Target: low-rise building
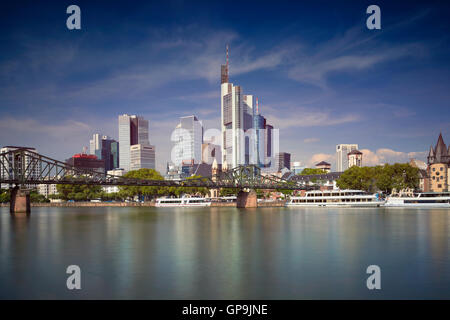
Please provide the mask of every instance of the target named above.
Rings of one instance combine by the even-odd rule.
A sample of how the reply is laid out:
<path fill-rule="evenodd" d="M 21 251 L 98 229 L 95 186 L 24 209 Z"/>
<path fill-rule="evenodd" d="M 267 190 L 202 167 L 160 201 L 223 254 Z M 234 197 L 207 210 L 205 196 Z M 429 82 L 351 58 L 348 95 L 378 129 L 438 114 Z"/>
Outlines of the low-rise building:
<path fill-rule="evenodd" d="M 320 162 L 315 165 L 317 169 L 321 169 L 328 173 L 331 171 L 331 164 L 324 161 L 322 161 Z"/>
<path fill-rule="evenodd" d="M 75 168 L 84 170 L 95 171 L 99 173 L 104 173 L 105 171 L 105 167 L 104 160 L 101 160 L 96 157 L 98 156 L 81 153 L 80 154 L 76 154 L 72 157 L 66 160 L 66 163 Z"/>
<path fill-rule="evenodd" d="M 449 191 L 450 179 L 450 145 L 448 149 L 443 139 L 442 134 L 440 134 L 437 142 L 435 147 L 431 146 L 427 159 L 428 166 L 427 170 L 429 178 L 429 190 L 432 192 L 442 192 Z"/>
<path fill-rule="evenodd" d="M 360 151 L 356 149 L 354 150 L 353 150 L 347 154 L 348 160 L 348 168 L 352 167 L 353 166 L 362 167 L 362 159 L 363 153 Z"/>
<path fill-rule="evenodd" d="M 38 193 L 44 196 L 48 199 L 50 195 L 54 195 L 58 194 L 57 187 L 57 185 L 55 184 L 39 184 L 37 187 L 37 189 Z"/>
<path fill-rule="evenodd" d="M 124 172 L 124 169 L 122 168 L 119 168 L 115 169 L 107 171 L 108 176 L 109 175 L 118 176 L 123 176 Z M 115 193 L 119 192 L 119 187 L 117 186 L 103 186 L 102 188 L 104 192 L 109 193 Z"/>

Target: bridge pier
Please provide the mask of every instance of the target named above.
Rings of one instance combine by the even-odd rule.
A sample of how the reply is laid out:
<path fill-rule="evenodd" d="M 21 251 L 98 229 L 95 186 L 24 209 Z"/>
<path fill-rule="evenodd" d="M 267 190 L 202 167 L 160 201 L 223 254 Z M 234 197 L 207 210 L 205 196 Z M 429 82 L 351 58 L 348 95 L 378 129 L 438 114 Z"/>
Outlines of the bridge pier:
<path fill-rule="evenodd" d="M 30 196 L 29 191 L 22 190 L 17 186 L 11 189 L 10 198 L 10 212 L 11 214 L 20 213 L 25 213 L 29 214 L 31 212 L 30 203 Z"/>
<path fill-rule="evenodd" d="M 256 208 L 257 206 L 257 196 L 256 192 L 252 189 L 250 191 L 246 191 L 242 190 L 238 192 L 236 207 L 239 208 Z"/>

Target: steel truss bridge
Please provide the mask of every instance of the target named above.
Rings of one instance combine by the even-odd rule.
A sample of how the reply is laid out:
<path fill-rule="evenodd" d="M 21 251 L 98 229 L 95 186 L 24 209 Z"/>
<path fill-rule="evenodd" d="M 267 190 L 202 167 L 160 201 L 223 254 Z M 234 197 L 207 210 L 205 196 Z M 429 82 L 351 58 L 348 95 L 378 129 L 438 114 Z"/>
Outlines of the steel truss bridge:
<path fill-rule="evenodd" d="M 204 187 L 212 189 L 225 188 L 252 189 L 280 189 L 297 190 L 314 189 L 313 186 L 302 186 L 293 181 L 288 181 L 272 175 L 262 175 L 260 168 L 253 165 L 237 167 L 233 169 L 221 172 L 211 177 L 192 178 L 179 181 L 163 180 L 153 180 L 130 178 L 102 173 L 92 170 L 76 168 L 68 164 L 37 153 L 24 147 L 0 154 L 0 185 L 18 186 L 22 188 L 40 184 L 68 184 L 114 186 L 133 186 L 182 187 Z"/>

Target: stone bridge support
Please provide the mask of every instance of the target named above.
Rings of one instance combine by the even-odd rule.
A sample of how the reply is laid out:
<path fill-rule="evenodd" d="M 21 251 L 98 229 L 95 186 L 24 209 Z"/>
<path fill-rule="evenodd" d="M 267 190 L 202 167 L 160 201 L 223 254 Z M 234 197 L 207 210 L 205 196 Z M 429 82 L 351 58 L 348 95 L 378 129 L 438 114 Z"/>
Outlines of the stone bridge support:
<path fill-rule="evenodd" d="M 25 213 L 29 214 L 31 212 L 30 203 L 30 196 L 29 191 L 22 190 L 18 187 L 17 186 L 11 189 L 10 202 L 10 212 L 11 214 L 20 213 Z"/>
<path fill-rule="evenodd" d="M 236 207 L 239 208 L 256 208 L 257 206 L 257 195 L 255 191 L 253 190 L 248 191 L 240 190 L 237 196 L 237 200 Z"/>

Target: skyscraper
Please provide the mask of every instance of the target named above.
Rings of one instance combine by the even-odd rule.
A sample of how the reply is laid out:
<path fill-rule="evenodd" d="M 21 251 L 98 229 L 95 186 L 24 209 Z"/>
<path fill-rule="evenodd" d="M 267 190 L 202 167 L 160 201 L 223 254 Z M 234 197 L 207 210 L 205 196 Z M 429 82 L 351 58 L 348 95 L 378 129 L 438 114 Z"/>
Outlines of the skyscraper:
<path fill-rule="evenodd" d="M 275 156 L 273 147 L 274 133 L 273 126 L 269 124 L 266 121 L 264 130 L 265 152 L 265 163 L 264 167 L 271 167 L 275 165 L 274 156 Z"/>
<path fill-rule="evenodd" d="M 142 117 L 134 115 L 123 114 L 119 116 L 118 120 L 119 124 L 119 161 L 120 167 L 127 171 L 131 170 L 131 146 L 135 145 L 150 146 L 148 130 L 148 120 L 146 120 Z M 151 163 L 144 159 L 137 161 L 135 158 L 134 168 L 136 168 L 136 163 L 142 164 Z M 146 150 L 146 148 L 137 148 L 140 150 Z M 146 153 L 138 153 L 142 155 Z M 153 152 L 155 149 L 153 145 Z"/>
<path fill-rule="evenodd" d="M 251 162 L 259 167 L 265 167 L 266 159 L 266 137 L 265 132 L 266 122 L 266 118 L 259 114 L 259 107 L 258 98 L 256 98 L 256 105 L 253 109 L 253 122 L 254 138 L 252 158 L 253 158 Z"/>
<path fill-rule="evenodd" d="M 105 166 L 105 172 L 119 167 L 119 143 L 113 139 L 107 136 L 103 135 L 98 134 L 94 134 L 92 140 L 90 140 L 90 155 L 96 155 L 98 159 L 104 160 Z"/>
<path fill-rule="evenodd" d="M 176 166 L 180 166 L 183 163 L 201 163 L 202 159 L 203 128 L 201 121 L 198 120 L 196 116 L 192 115 L 190 116 L 180 117 L 180 121 L 173 133 L 171 139 L 175 145 L 172 149 L 171 160 Z"/>
<path fill-rule="evenodd" d="M 253 95 L 244 95 L 241 87 L 229 83 L 228 64 L 228 46 L 227 48 L 227 64 L 221 66 L 221 114 L 222 148 L 222 163 L 226 161 L 228 165 L 232 168 L 242 164 L 248 164 L 250 160 L 250 153 L 252 150 L 252 144 L 254 143 L 253 134 L 251 134 L 249 129 L 253 128 Z"/>
<path fill-rule="evenodd" d="M 276 155 L 276 169 L 277 171 L 281 171 L 284 168 L 286 168 L 290 170 L 291 166 L 290 167 L 291 157 L 291 153 L 281 152 Z"/>
<path fill-rule="evenodd" d="M 342 172 L 349 168 L 348 157 L 348 153 L 359 148 L 357 144 L 338 144 L 336 147 L 336 171 L 338 172 Z"/>

